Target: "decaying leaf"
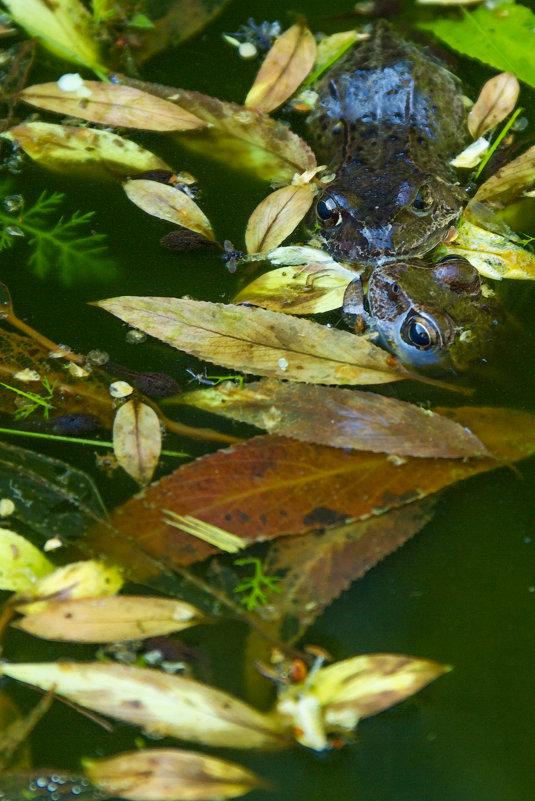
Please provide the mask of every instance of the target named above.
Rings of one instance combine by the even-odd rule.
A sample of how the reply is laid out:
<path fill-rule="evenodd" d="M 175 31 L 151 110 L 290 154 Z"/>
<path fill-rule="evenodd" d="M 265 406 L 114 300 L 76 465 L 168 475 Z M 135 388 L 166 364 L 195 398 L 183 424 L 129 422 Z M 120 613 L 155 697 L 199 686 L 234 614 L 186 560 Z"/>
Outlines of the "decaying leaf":
<path fill-rule="evenodd" d="M 233 763 L 205 755 L 183 750 L 167 748 L 154 749 L 122 753 L 110 758 L 84 761 L 84 769 L 91 782 L 109 794 L 134 801 L 210 801 L 214 799 L 234 798 L 263 785 L 262 781 L 253 773 Z"/>
<path fill-rule="evenodd" d="M 123 177 L 151 170 L 171 170 L 164 161 L 154 154 L 135 143 L 108 131 L 40 122 L 32 122 L 15 126 L 1 136 L 14 142 L 22 148 L 27 155 L 43 166 L 56 171 L 74 173 L 97 179 Z"/>
<path fill-rule="evenodd" d="M 327 264 L 309 264 L 300 268 L 282 267 L 263 274 L 242 289 L 234 299 L 235 304 L 241 303 L 259 306 L 274 311 L 298 315 L 305 314 L 315 314 L 341 308 L 347 286 L 355 277 L 354 273 L 332 262 L 332 268 Z"/>
<path fill-rule="evenodd" d="M 488 151 L 491 143 L 483 137 L 480 138 L 473 142 L 454 158 L 449 163 L 456 168 L 471 169 L 476 166 L 482 161 L 483 157 Z"/>
<path fill-rule="evenodd" d="M 519 197 L 525 192 L 533 189 L 535 185 L 535 146 L 532 146 L 517 158 L 506 164 L 479 187 L 472 201 L 486 204 L 494 208 L 501 209 Z"/>
<path fill-rule="evenodd" d="M 293 723 L 296 739 L 302 744 L 318 751 L 325 749 L 328 744 L 327 733 L 352 730 L 362 718 L 369 717 L 406 699 L 449 670 L 448 667 L 429 660 L 394 654 L 371 654 L 351 658 L 319 669 L 308 681 L 282 688 L 276 709 L 283 719 Z"/>
<path fill-rule="evenodd" d="M 202 613 L 186 602 L 147 596 L 109 596 L 48 601 L 41 611 L 28 613 L 27 609 L 18 607 L 26 616 L 15 623 L 16 627 L 42 639 L 73 642 L 96 643 L 116 642 L 164 635 L 184 630 L 203 621 Z"/>
<path fill-rule="evenodd" d="M 438 257 L 448 254 L 453 254 L 466 257 L 477 270 L 484 276 L 495 280 L 508 279 L 535 279 L 535 256 L 506 236 L 483 229 L 470 222 L 464 216 L 457 225 L 458 235 L 454 240 L 438 247 L 433 253 Z"/>
<path fill-rule="evenodd" d="M 246 245 L 248 253 L 264 253 L 272 250 L 291 234 L 307 213 L 312 203 L 315 192 L 315 187 L 309 184 L 304 185 L 290 185 L 277 190 L 266 197 L 255 209 L 248 220 L 245 236 Z"/>
<path fill-rule="evenodd" d="M 77 599 L 101 598 L 108 595 L 112 596 L 120 590 L 124 582 L 121 570 L 113 565 L 93 559 L 66 564 L 39 578 L 29 587 L 20 592 L 12 601 L 15 608 L 22 614 L 35 614 L 47 608 L 49 601 L 71 601 Z"/>
<path fill-rule="evenodd" d="M 507 117 L 515 107 L 519 94 L 520 86 L 513 72 L 503 72 L 489 80 L 483 86 L 478 98 L 468 115 L 468 127 L 473 139 L 477 139 Z"/>
<path fill-rule="evenodd" d="M 177 348 L 203 359 L 235 370 L 298 381 L 329 384 L 355 384 L 382 383 L 400 380 L 408 375 L 381 349 L 364 339 L 345 331 L 328 328 L 319 324 L 262 309 L 172 298 L 130 297 L 126 296 L 97 302 L 96 304 L 133 326 Z"/>
<path fill-rule="evenodd" d="M 71 61 L 88 66 L 100 75 L 107 70 L 102 66 L 99 44 L 92 28 L 92 17 L 82 3 L 77 0 L 57 0 L 53 4 L 43 0 L 5 0 L 4 2 L 14 20 L 51 51 Z"/>
<path fill-rule="evenodd" d="M 272 433 L 333 447 L 358 449 L 423 457 L 459 458 L 489 455 L 483 444 L 468 430 L 450 419 L 408 403 L 369 392 L 284 382 L 273 379 L 265 379 L 241 387 L 230 381 L 208 388 L 196 390 L 183 396 L 181 402 L 263 428 Z"/>
<path fill-rule="evenodd" d="M 31 543 L 23 537 L 8 529 L 0 528 L 0 589 L 5 590 L 24 591 L 28 588 L 40 577 L 49 573 L 54 569 L 54 565 Z"/>
<path fill-rule="evenodd" d="M 157 466 L 161 450 L 161 430 L 159 418 L 152 408 L 137 400 L 130 400 L 121 406 L 116 414 L 113 426 L 113 445 L 116 458 L 125 471 L 141 485 L 148 484 Z"/>
<path fill-rule="evenodd" d="M 207 123 L 175 104 L 134 88 L 117 84 L 94 81 L 84 81 L 82 87 L 77 91 L 63 91 L 55 82 L 33 85 L 23 90 L 19 98 L 31 105 L 65 115 L 74 116 L 91 122 L 118 127 L 127 127 L 155 131 L 183 131 L 202 128 Z"/>
<path fill-rule="evenodd" d="M 277 586 L 279 593 L 271 595 L 268 607 L 258 606 L 256 612 L 263 620 L 263 627 L 288 643 L 293 643 L 302 636 L 307 629 L 329 604 L 369 569 L 403 544 L 426 524 L 431 517 L 433 501 L 427 500 L 412 503 L 376 517 L 328 529 L 318 536 L 317 532 L 302 535 L 282 537 L 271 543 L 262 567 L 266 574 L 280 576 Z"/>
<path fill-rule="evenodd" d="M 206 216 L 195 202 L 184 192 L 172 186 L 154 180 L 144 179 L 135 179 L 124 184 L 124 189 L 129 199 L 148 214 L 168 221 L 196 232 L 206 239 L 213 241 L 215 237 L 211 224 Z"/>
<path fill-rule="evenodd" d="M 207 123 L 209 127 L 191 134 L 181 134 L 180 142 L 210 158 L 223 162 L 228 167 L 245 170 L 264 180 L 290 181 L 296 173 L 301 173 L 316 167 L 316 161 L 313 152 L 303 139 L 291 132 L 287 126 L 263 113 L 235 103 L 225 101 L 195 92 L 142 82 L 120 76 L 121 83 L 135 87 L 177 103 Z"/>
<path fill-rule="evenodd" d="M 243 702 L 221 691 L 187 678 L 169 674 L 153 669 L 95 662 L 77 662 L 61 661 L 56 663 L 2 663 L 1 670 L 2 674 L 47 690 L 54 687 L 56 693 L 92 710 L 143 728 L 151 736 L 170 736 L 214 746 L 241 748 L 273 747 L 283 743 L 281 724 L 276 719 L 257 711 Z"/>
<path fill-rule="evenodd" d="M 316 52 L 316 43 L 313 35 L 308 28 L 301 24 L 295 24 L 283 33 L 274 43 L 263 63 L 253 85 L 246 98 L 244 105 L 267 112 L 274 110 L 284 103 L 296 90 L 311 70 L 315 60 Z"/>
<path fill-rule="evenodd" d="M 485 445 L 493 457 L 459 460 L 407 457 L 403 460 L 369 452 L 349 452 L 274 436 L 259 437 L 199 459 L 180 468 L 116 509 L 111 517 L 111 524 L 134 542 L 141 541 L 146 552 L 164 558 L 167 564 L 192 564 L 216 552 L 213 546 L 184 534 L 165 522 L 162 508 L 178 514 L 190 515 L 229 531 L 249 542 L 271 539 L 282 535 L 297 534 L 367 518 L 425 497 L 461 480 L 528 456 L 535 453 L 535 416 L 509 409 L 465 407 L 454 410 L 438 410 L 472 431 Z M 94 528 L 89 534 L 89 541 L 102 553 L 113 554 L 114 544 L 107 531 Z M 128 560 L 128 554 L 123 551 L 122 558 Z"/>

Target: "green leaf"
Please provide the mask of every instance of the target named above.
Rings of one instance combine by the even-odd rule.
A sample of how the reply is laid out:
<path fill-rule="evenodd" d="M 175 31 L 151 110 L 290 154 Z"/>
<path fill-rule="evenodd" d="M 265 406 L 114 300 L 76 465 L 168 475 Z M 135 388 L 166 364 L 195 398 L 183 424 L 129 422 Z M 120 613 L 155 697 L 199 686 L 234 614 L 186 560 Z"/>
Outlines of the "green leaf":
<path fill-rule="evenodd" d="M 442 18 L 438 17 L 430 22 L 421 23 L 419 27 L 433 33 L 456 51 L 490 65 L 499 70 L 514 72 L 518 79 L 535 87 L 535 61 L 532 56 L 535 45 L 535 15 L 527 6 L 506 2 L 492 9 L 482 5 L 470 12 L 463 10 L 462 17 Z"/>

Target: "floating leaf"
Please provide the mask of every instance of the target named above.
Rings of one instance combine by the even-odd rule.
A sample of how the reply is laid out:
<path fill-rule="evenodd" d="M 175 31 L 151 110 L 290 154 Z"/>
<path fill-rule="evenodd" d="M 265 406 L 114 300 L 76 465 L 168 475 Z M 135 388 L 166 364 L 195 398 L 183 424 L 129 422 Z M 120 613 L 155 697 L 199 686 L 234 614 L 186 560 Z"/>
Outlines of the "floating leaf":
<path fill-rule="evenodd" d="M 290 235 L 307 213 L 312 203 L 315 192 L 315 187 L 309 184 L 304 185 L 290 185 L 277 190 L 269 195 L 255 208 L 248 221 L 245 235 L 245 239 L 248 253 L 261 253 L 271 251 Z"/>
<path fill-rule="evenodd" d="M 181 402 L 265 429 L 270 433 L 333 447 L 358 449 L 423 457 L 459 458 L 489 455 L 484 446 L 471 432 L 450 419 L 408 403 L 369 392 L 283 382 L 271 378 L 241 387 L 230 381 L 189 393 L 181 398 Z"/>
<path fill-rule="evenodd" d="M 277 721 L 224 692 L 184 677 L 169 674 L 153 669 L 95 662 L 77 662 L 61 661 L 57 663 L 2 663 L 1 672 L 5 675 L 47 690 L 53 688 L 57 694 L 100 713 L 141 727 L 151 736 L 172 736 L 213 746 L 241 748 L 257 748 L 281 745 L 281 727 Z"/>
<path fill-rule="evenodd" d="M 26 588 L 12 600 L 13 606 L 22 614 L 35 614 L 47 608 L 48 601 L 69 601 L 80 598 L 85 599 L 112 595 L 118 592 L 124 583 L 122 573 L 118 567 L 96 560 L 84 560 L 59 567 L 36 581 L 31 586 Z"/>
<path fill-rule="evenodd" d="M 287 126 L 258 111 L 230 102 L 223 101 L 200 93 L 137 81 L 120 76 L 120 80 L 123 84 L 134 86 L 177 103 L 206 122 L 210 126 L 191 135 L 182 133 L 180 142 L 210 158 L 223 162 L 225 166 L 245 170 L 264 180 L 290 181 L 294 175 L 315 168 L 316 162 L 313 152 L 303 139 L 291 132 Z"/>
<path fill-rule="evenodd" d="M 277 705 L 277 710 L 283 719 L 293 723 L 298 742 L 320 752 L 328 746 L 327 733 L 353 729 L 361 719 L 378 713 L 416 693 L 430 682 L 449 670 L 448 667 L 429 660 L 394 654 L 371 654 L 351 658 L 320 669 L 311 679 L 282 689 Z"/>
<path fill-rule="evenodd" d="M 510 72 L 504 72 L 487 81 L 484 85 L 476 102 L 468 114 L 468 127 L 473 139 L 477 139 L 502 121 L 513 111 L 519 95 L 520 87 L 514 74 Z"/>
<path fill-rule="evenodd" d="M 110 758 L 84 761 L 85 772 L 92 782 L 110 795 L 137 801 L 210 801 L 215 798 L 220 799 L 236 797 L 263 785 L 262 781 L 253 773 L 233 763 L 194 752 L 168 748 L 160 748 L 122 753 Z"/>
<path fill-rule="evenodd" d="M 27 615 L 13 625 L 37 637 L 50 640 L 91 643 L 103 643 L 146 638 L 178 632 L 202 622 L 203 616 L 196 608 L 187 603 L 164 598 L 144 596 L 110 596 L 48 601 L 41 611 L 28 613 L 28 609 L 17 608 Z"/>
<path fill-rule="evenodd" d="M 66 172 L 84 175 L 93 178 L 110 178 L 123 177 L 148 170 L 163 169 L 170 169 L 160 158 L 135 143 L 108 131 L 38 122 L 17 125 L 1 136 L 16 143 L 35 161 L 45 167 L 61 172 Z"/>
<path fill-rule="evenodd" d="M 135 179 L 124 184 L 124 189 L 129 199 L 139 207 L 149 214 L 196 232 L 208 240 L 214 240 L 214 235 L 212 227 L 208 219 L 195 202 L 186 194 L 178 189 L 171 186 L 157 181 L 145 179 Z"/>
<path fill-rule="evenodd" d="M 14 20 L 33 36 L 40 40 L 48 49 L 64 58 L 89 67 L 99 75 L 106 71 L 100 62 L 100 48 L 92 27 L 92 17 L 79 0 L 56 0 L 53 4 L 43 0 L 5 0 L 4 5 L 6 5 Z"/>
<path fill-rule="evenodd" d="M 33 544 L 23 537 L 8 529 L 0 528 L 0 589 L 5 590 L 23 591 L 30 587 L 38 578 L 52 571 L 54 566 Z"/>
<path fill-rule="evenodd" d="M 298 315 L 305 314 L 315 314 L 341 308 L 347 286 L 356 275 L 333 262 L 333 269 L 325 264 L 309 264 L 300 268 L 283 267 L 265 273 L 250 283 L 234 298 L 234 302 L 260 306 L 269 310 Z"/>
<path fill-rule="evenodd" d="M 383 383 L 402 379 L 408 375 L 383 351 L 366 340 L 344 331 L 328 328 L 319 324 L 260 309 L 172 298 L 130 297 L 126 296 L 97 302 L 96 304 L 133 326 L 175 347 L 198 357 L 234 370 L 307 382 L 331 384 L 350 384 Z"/>
<path fill-rule="evenodd" d="M 157 466 L 161 450 L 161 431 L 159 418 L 152 408 L 136 400 L 130 400 L 121 406 L 116 414 L 113 426 L 113 445 L 116 458 L 126 472 L 142 485 L 148 484 Z"/>
<path fill-rule="evenodd" d="M 246 106 L 268 112 L 277 108 L 281 105 L 295 92 L 312 68 L 316 55 L 316 43 L 313 35 L 308 28 L 301 24 L 295 24 L 277 38 L 265 59 L 251 89 L 248 94 L 245 101 Z"/>
<path fill-rule="evenodd" d="M 314 532 L 302 535 L 281 537 L 271 544 L 263 566 L 267 574 L 281 576 L 277 585 L 280 594 L 270 596 L 269 608 L 257 607 L 257 613 L 263 620 L 263 627 L 286 642 L 295 642 L 334 599 L 383 558 L 403 544 L 426 524 L 431 516 L 432 502 L 428 500 L 412 503 L 379 516 L 341 526 L 335 526 L 323 532 L 320 537 Z"/>
<path fill-rule="evenodd" d="M 94 81 L 84 81 L 81 89 L 77 91 L 64 91 L 54 82 L 34 85 L 26 88 L 20 95 L 20 99 L 34 106 L 65 115 L 73 116 L 96 123 L 118 127 L 127 127 L 155 131 L 184 131 L 205 127 L 205 122 L 175 104 L 134 88 L 117 84 Z"/>
<path fill-rule="evenodd" d="M 403 460 L 368 452 L 347 452 L 325 446 L 313 445 L 275 436 L 260 437 L 204 457 L 182 467 L 116 509 L 111 518 L 111 524 L 134 542 L 141 541 L 146 552 L 165 558 L 168 564 L 191 564 L 214 553 L 214 548 L 167 525 L 161 508 L 180 514 L 188 514 L 229 531 L 249 542 L 271 539 L 281 535 L 298 534 L 377 515 L 424 497 L 458 481 L 535 453 L 535 417 L 520 411 L 479 407 L 466 407 L 455 410 L 438 410 L 473 432 L 486 446 L 492 457 L 457 460 L 407 457 Z M 97 528 L 90 533 L 90 539 L 102 553 L 114 553 L 108 533 Z"/>
<path fill-rule="evenodd" d="M 479 187 L 469 206 L 475 202 L 483 203 L 498 209 L 502 208 L 521 196 L 523 192 L 532 190 L 535 185 L 535 146 L 532 146 L 517 158 L 507 163 Z"/>
<path fill-rule="evenodd" d="M 506 13 L 501 13 L 500 7 L 489 7 L 485 4 L 470 12 L 465 12 L 461 18 L 455 17 L 445 18 L 437 17 L 428 22 L 421 22 L 418 27 L 430 31 L 455 50 L 472 58 L 477 59 L 500 70 L 512 72 L 522 81 L 535 87 L 535 64 L 532 56 L 535 24 L 535 14 L 523 4 L 505 3 Z"/>
<path fill-rule="evenodd" d="M 477 270 L 484 276 L 495 280 L 508 279 L 535 279 L 535 256 L 531 253 L 507 237 L 481 228 L 462 218 L 457 225 L 458 237 L 451 242 L 442 245 L 433 252 L 438 257 L 448 254 L 453 254 L 466 257 Z"/>

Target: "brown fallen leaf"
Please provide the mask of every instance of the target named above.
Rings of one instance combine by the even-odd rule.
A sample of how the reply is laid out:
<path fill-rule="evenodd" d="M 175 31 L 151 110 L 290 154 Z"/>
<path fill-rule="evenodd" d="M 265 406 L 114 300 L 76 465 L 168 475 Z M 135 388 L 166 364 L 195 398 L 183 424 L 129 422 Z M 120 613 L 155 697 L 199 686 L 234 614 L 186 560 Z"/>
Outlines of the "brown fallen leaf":
<path fill-rule="evenodd" d="M 296 90 L 312 69 L 316 55 L 316 44 L 314 36 L 307 27 L 302 24 L 295 24 L 278 37 L 269 51 L 245 100 L 245 105 L 257 109 L 267 112 L 272 111 L 284 103 Z"/>
<path fill-rule="evenodd" d="M 133 326 L 177 348 L 210 362 L 244 372 L 306 382 L 330 384 L 353 384 L 382 383 L 400 380 L 408 376 L 392 357 L 365 339 L 344 331 L 328 328 L 320 324 L 261 309 L 173 298 L 132 297 L 124 296 L 94 303 Z"/>
<path fill-rule="evenodd" d="M 473 139 L 477 139 L 507 117 L 515 107 L 519 94 L 520 86 L 513 72 L 504 72 L 491 78 L 483 86 L 476 102 L 468 114 L 468 128 Z"/>
<path fill-rule="evenodd" d="M 180 631 L 203 622 L 203 616 L 199 610 L 187 603 L 164 598 L 145 596 L 118 596 L 110 595 L 93 598 L 80 598 L 73 600 L 54 600 L 46 602 L 42 610 L 25 616 L 14 623 L 15 627 L 42 639 L 72 642 L 104 643 L 146 638 Z"/>
<path fill-rule="evenodd" d="M 184 131 L 205 127 L 205 122 L 179 106 L 132 87 L 96 81 L 84 81 L 81 89 L 77 91 L 62 91 L 55 82 L 33 85 L 23 90 L 20 95 L 20 99 L 33 106 L 97 123 L 117 127 L 128 127 L 156 131 Z"/>
<path fill-rule="evenodd" d="M 148 484 L 157 466 L 161 450 L 161 430 L 159 418 L 151 407 L 137 400 L 129 400 L 118 409 L 114 419 L 113 428 L 113 447 L 116 458 L 125 471 L 141 485 Z"/>
<path fill-rule="evenodd" d="M 123 186 L 126 194 L 133 203 L 149 214 L 196 232 L 206 239 L 213 241 L 215 239 L 212 227 L 208 219 L 196 203 L 184 192 L 172 186 L 154 180 L 142 179 L 136 179 L 126 182 Z"/>
<path fill-rule="evenodd" d="M 266 197 L 255 209 L 248 220 L 245 236 L 246 245 L 248 253 L 261 253 L 271 251 L 290 235 L 307 213 L 313 201 L 315 193 L 315 186 L 308 184 L 303 185 L 290 185 L 277 190 Z"/>
<path fill-rule="evenodd" d="M 106 179 L 124 177 L 148 170 L 171 169 L 159 157 L 135 143 L 108 131 L 38 122 L 33 122 L 16 126 L 0 136 L 16 143 L 31 158 L 43 166 L 56 171 Z"/>
<path fill-rule="evenodd" d="M 506 164 L 479 187 L 471 203 L 477 202 L 486 204 L 490 207 L 500 209 L 517 199 L 525 192 L 532 190 L 535 186 L 535 146 L 532 146 L 517 158 Z"/>
<path fill-rule="evenodd" d="M 532 455 L 535 451 L 535 416 L 517 410 L 479 407 L 437 410 L 470 429 L 486 446 L 492 457 L 458 460 L 409 457 L 402 461 L 370 452 L 348 452 L 274 436 L 259 437 L 199 459 L 180 468 L 116 509 L 111 516 L 111 525 L 135 542 L 141 542 L 145 551 L 163 559 L 170 565 L 191 564 L 215 553 L 215 548 L 166 524 L 162 508 L 181 515 L 189 515 L 228 531 L 248 542 L 268 540 L 282 535 L 297 534 L 345 523 L 350 519 L 362 520 L 425 497 L 461 480 Z M 89 534 L 90 541 L 99 552 L 113 554 L 114 546 L 107 529 L 94 527 Z M 125 547 L 121 559 L 128 561 L 130 557 Z"/>
<path fill-rule="evenodd" d="M 159 670 L 98 662 L 59 661 L 54 663 L 1 663 L 1 674 L 46 690 L 53 688 L 57 694 L 97 712 L 140 727 L 151 736 L 170 736 L 214 746 L 241 748 L 274 747 L 285 744 L 281 723 L 275 718 L 264 714 L 226 693 L 188 678 L 167 674 Z"/>
<path fill-rule="evenodd" d="M 122 753 L 115 756 L 102 759 L 86 759 L 82 765 L 90 781 L 108 795 L 136 801 L 203 801 L 214 799 L 234 798 L 264 785 L 263 781 L 251 772 L 233 763 L 202 754 L 171 748 L 155 748 Z"/>
<path fill-rule="evenodd" d="M 296 173 L 301 173 L 316 167 L 316 160 L 312 151 L 305 141 L 295 134 L 285 125 L 260 112 L 232 102 L 225 101 L 195 92 L 138 81 L 121 76 L 113 76 L 123 84 L 133 86 L 180 105 L 207 123 L 209 127 L 191 134 L 181 134 L 180 142 L 186 146 L 236 169 L 243 169 L 264 180 L 290 181 Z"/>
<path fill-rule="evenodd" d="M 451 420 L 415 405 L 369 392 L 283 382 L 273 379 L 265 379 L 241 387 L 230 381 L 209 388 L 196 390 L 181 397 L 181 402 L 265 429 L 270 433 L 333 447 L 358 449 L 408 456 L 455 458 L 489 455 L 484 445 L 467 429 Z"/>

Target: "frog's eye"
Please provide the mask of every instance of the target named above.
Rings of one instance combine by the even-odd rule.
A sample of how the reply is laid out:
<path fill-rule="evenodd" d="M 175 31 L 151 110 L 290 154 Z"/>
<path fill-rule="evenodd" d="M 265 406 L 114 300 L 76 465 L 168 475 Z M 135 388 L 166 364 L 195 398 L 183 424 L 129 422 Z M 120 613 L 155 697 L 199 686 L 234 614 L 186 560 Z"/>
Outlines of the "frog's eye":
<path fill-rule="evenodd" d="M 400 332 L 403 339 L 412 346 L 420 350 L 429 350 L 440 344 L 441 340 L 439 328 L 435 322 L 429 317 L 422 315 L 414 315 L 407 318 L 403 324 Z"/>
<path fill-rule="evenodd" d="M 342 216 L 336 204 L 332 198 L 328 198 L 324 200 L 319 200 L 316 206 L 316 212 L 317 216 L 323 225 L 327 227 L 335 227 L 341 224 L 342 220 Z"/>
<path fill-rule="evenodd" d="M 434 200 L 433 195 L 429 186 L 425 184 L 420 187 L 420 188 L 411 204 L 411 211 L 418 216 L 426 216 L 434 205 Z"/>

